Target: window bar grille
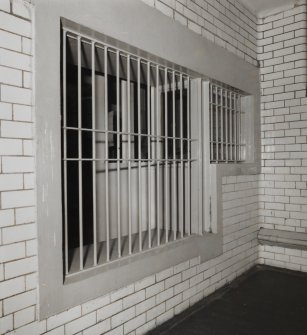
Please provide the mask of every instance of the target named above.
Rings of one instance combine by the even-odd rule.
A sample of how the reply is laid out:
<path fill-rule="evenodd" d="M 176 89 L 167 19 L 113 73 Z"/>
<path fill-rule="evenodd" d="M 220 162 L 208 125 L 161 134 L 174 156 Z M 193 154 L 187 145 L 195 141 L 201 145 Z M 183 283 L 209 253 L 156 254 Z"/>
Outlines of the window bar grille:
<path fill-rule="evenodd" d="M 161 135 L 159 131 L 159 119 L 160 107 L 159 102 L 160 104 L 159 95 L 159 67 L 157 64 L 156 69 L 156 132 L 157 136 L 156 141 L 156 165 L 157 169 L 156 173 L 157 177 L 157 244 L 159 247 L 160 243 L 160 170 L 160 166 L 159 162 L 160 156 L 160 144 L 159 135 Z"/>
<path fill-rule="evenodd" d="M 210 144 L 211 151 L 211 155 L 210 156 L 212 161 L 214 158 L 214 132 L 213 125 L 214 127 L 213 120 L 213 105 L 214 107 L 213 100 L 213 88 L 212 84 L 209 85 L 210 93 L 210 128 L 210 136 L 211 144 L 210 142 L 211 146 Z"/>
<path fill-rule="evenodd" d="M 215 140 L 216 154 L 216 162 L 220 161 L 219 160 L 219 129 L 218 122 L 219 124 L 218 111 L 218 89 L 216 85 L 215 88 L 215 109 L 216 125 L 216 136 Z"/>
<path fill-rule="evenodd" d="M 242 158 L 241 155 L 242 142 L 241 135 L 241 103 L 240 105 L 241 99 L 241 95 L 238 95 L 238 100 L 237 107 L 238 111 L 237 115 L 238 121 L 238 145 L 239 143 L 238 150 L 238 159 L 240 162 Z"/>
<path fill-rule="evenodd" d="M 148 162 L 147 166 L 148 172 L 148 247 L 150 250 L 151 246 L 151 214 L 152 210 L 151 205 L 151 121 L 151 98 L 150 100 L 151 92 L 151 79 L 150 74 L 151 64 L 149 61 L 147 64 L 147 128 L 149 137 L 147 138 L 148 152 Z"/>
<path fill-rule="evenodd" d="M 66 97 L 67 87 L 66 88 L 67 83 L 66 62 L 66 43 L 67 45 L 66 36 L 66 31 L 63 31 L 63 128 L 64 126 L 63 132 L 64 136 L 63 137 L 63 151 L 64 163 L 63 161 L 64 167 L 64 208 L 64 221 L 65 249 L 65 274 L 67 275 L 69 270 L 68 269 L 68 220 L 67 199 L 67 159 L 66 161 L 67 155 L 67 113 L 66 108 L 67 110 L 67 101 Z"/>
<path fill-rule="evenodd" d="M 105 209 L 106 233 L 106 261 L 108 262 L 110 259 L 110 229 L 109 224 L 110 226 L 109 217 L 109 158 L 108 160 L 109 155 L 108 150 L 109 152 L 108 135 L 108 49 L 109 48 L 105 47 L 104 52 L 104 63 L 105 85 L 105 190 L 105 205 L 106 211 Z"/>
<path fill-rule="evenodd" d="M 233 129 L 232 125 L 233 117 L 233 92 L 230 92 L 230 107 L 229 111 L 230 121 L 230 161 L 234 160 L 233 159 Z"/>
<path fill-rule="evenodd" d="M 98 265 L 97 264 L 97 225 L 96 194 L 96 132 L 92 132 L 92 155 L 93 159 L 92 166 L 92 171 L 93 177 L 92 175 L 93 195 L 93 258 L 94 266 Z M 91 55 L 92 74 L 91 72 L 92 77 L 92 129 L 96 129 L 96 116 L 95 93 L 95 44 L 96 43 L 92 42 Z"/>
<path fill-rule="evenodd" d="M 173 88 L 172 93 L 172 111 L 173 127 L 172 131 L 173 131 L 173 180 L 173 228 L 174 240 L 176 240 L 177 236 L 177 164 L 175 160 L 176 160 L 176 133 L 175 102 L 176 80 L 175 75 L 175 71 L 173 71 L 172 74 L 172 84 Z"/>
<path fill-rule="evenodd" d="M 181 73 L 180 74 L 180 168 L 180 193 L 181 197 L 180 206 L 180 230 L 181 238 L 183 238 L 184 232 L 184 199 L 184 185 L 183 187 L 184 181 L 184 174 L 183 167 L 184 169 L 183 162 L 183 77 Z"/>
<path fill-rule="evenodd" d="M 131 111 L 130 90 L 130 55 L 127 55 L 127 101 L 128 107 L 127 105 L 128 115 L 128 251 L 130 256 L 132 252 L 132 216 L 131 205 L 132 207 L 131 201 L 132 197 L 131 193 Z"/>
<path fill-rule="evenodd" d="M 118 256 L 120 259 L 121 255 L 121 213 L 120 202 L 121 204 L 120 198 L 121 194 L 120 175 L 120 119 L 120 97 L 119 64 L 119 50 L 117 50 L 116 53 L 116 126 L 117 130 L 116 153 L 117 160 L 116 164 L 117 168 L 117 229 L 118 251 Z"/>
<path fill-rule="evenodd" d="M 238 100 L 237 94 L 234 94 L 234 108 L 233 115 L 234 133 L 234 160 L 237 161 L 237 98 Z"/>
<path fill-rule="evenodd" d="M 224 112 L 223 95 L 224 91 L 221 87 L 220 90 L 220 101 L 219 108 L 221 117 L 220 121 L 221 133 L 221 142 L 220 140 L 221 146 L 221 161 L 224 161 Z"/>
<path fill-rule="evenodd" d="M 191 234 L 191 188 L 191 163 L 190 96 L 190 79 L 187 75 L 157 64 L 103 45 L 90 38 L 85 38 L 78 34 L 74 36 L 77 56 L 74 60 L 77 71 L 76 89 L 78 94 L 76 115 L 77 126 L 67 126 L 67 63 L 67 38 L 71 35 L 63 29 L 63 164 L 65 219 L 65 273 L 70 274 L 69 261 L 68 219 L 70 207 L 67 211 L 68 183 L 67 185 L 68 161 L 76 162 L 78 201 L 79 247 L 75 263 L 80 271 L 89 265 L 84 248 L 87 243 L 89 230 L 92 241 L 93 255 L 92 265 L 96 266 L 103 262 L 108 262 L 116 257 L 121 258 L 124 254 L 123 245 L 127 238 L 122 236 L 128 229 L 128 252 L 129 256 L 134 252 L 133 237 L 138 235 L 140 252 L 144 247 L 143 243 L 148 236 L 148 249 Z M 90 205 L 93 216 L 90 228 L 83 226 L 85 210 L 86 178 L 87 161 L 91 172 L 90 188 L 93 193 Z M 124 173 L 128 179 L 128 220 L 124 221 L 121 194 L 125 187 L 120 183 Z M 70 157 L 67 136 L 68 129 L 76 132 L 76 157 Z M 146 210 L 142 206 L 143 183 L 148 179 L 147 188 L 147 212 L 148 220 L 146 228 L 141 219 L 146 219 Z M 105 209 L 102 220 L 99 215 L 99 201 L 100 186 L 105 187 L 104 192 Z M 126 56 L 127 65 L 126 82 L 121 83 L 121 63 Z M 84 138 L 90 139 L 90 157 L 86 157 Z M 147 69 L 147 79 L 145 71 L 144 79 L 147 91 L 143 100 L 143 70 L 144 64 Z M 98 75 L 104 81 L 103 98 L 99 99 L 100 82 Z M 121 146 L 126 135 L 128 144 L 127 157 Z M 97 60 L 101 49 L 104 57 L 102 70 Z M 132 123 L 137 112 L 137 131 L 133 132 Z M 132 59 L 136 61 L 137 69 L 132 78 Z M 98 161 L 103 162 L 102 174 L 98 176 Z M 122 116 L 127 109 L 127 132 Z M 83 85 L 89 85 L 90 98 L 85 96 L 86 90 Z M 148 152 L 144 151 L 142 139 L 147 140 Z M 133 188 L 132 181 L 135 176 L 138 180 L 138 187 Z M 100 130 L 98 113 L 102 113 L 103 122 Z M 99 257 L 98 247 L 101 241 L 103 257 Z M 142 129 L 146 116 L 147 112 L 147 132 Z M 133 146 L 132 135 L 138 140 L 137 146 Z M 139 203 L 134 213 L 134 196 Z M 97 136 L 103 134 L 102 146 Z M 156 231 L 157 237 L 151 235 L 153 227 Z M 160 101 L 164 92 L 164 108 Z M 112 190 L 109 178 L 115 181 Z M 133 219 L 138 216 L 138 222 L 134 226 Z M 133 148 L 138 151 L 138 155 L 133 156 Z M 100 148 L 105 151 L 99 158 Z M 103 102 L 104 108 L 100 108 L 99 101 Z M 114 96 L 110 91 L 114 84 Z M 128 166 L 127 174 L 122 171 Z M 85 99 L 91 99 L 91 106 Z M 151 208 L 156 203 L 154 213 Z M 148 107 L 142 106 L 145 100 Z M 172 117 L 172 126 L 168 125 Z M 92 122 L 89 128 L 86 122 Z M 152 221 L 156 219 L 156 228 Z M 133 171 L 134 162 L 137 169 Z M 148 229 L 144 236 L 144 229 Z M 151 81 L 155 82 L 153 87 Z M 86 114 L 88 118 L 84 121 Z"/>
<path fill-rule="evenodd" d="M 187 145 L 187 160 L 188 158 L 187 167 L 187 193 L 188 191 L 187 200 L 187 212 L 188 218 L 187 222 L 188 230 L 188 235 L 192 234 L 191 233 L 191 189 L 190 191 L 191 185 L 190 179 L 191 175 L 191 162 L 190 164 L 191 156 L 191 152 L 190 131 L 190 79 L 191 78 L 187 77 L 187 140 L 188 138 Z"/>
<path fill-rule="evenodd" d="M 168 77 L 168 71 L 166 67 L 164 70 L 165 77 L 164 75 L 164 97 L 165 97 L 164 101 L 165 105 L 164 109 L 165 123 L 164 129 L 165 129 L 164 133 L 165 137 L 165 157 L 164 172 L 165 176 L 164 189 L 164 214 L 165 234 L 165 242 L 168 243 L 168 231 L 169 227 L 168 216 L 169 205 L 168 196 L 168 160 L 167 162 L 168 156 L 168 97 L 167 99 L 168 93 L 168 83 L 167 85 Z"/>
<path fill-rule="evenodd" d="M 225 160 L 226 158 L 226 163 L 228 163 L 229 155 L 229 142 L 228 138 L 229 134 L 229 120 L 228 114 L 229 116 L 228 97 L 228 90 L 225 90 L 225 116 L 226 128 L 225 126 L 226 133 L 225 138 L 226 136 L 226 141 L 225 145 L 226 149 L 226 155 Z"/>
<path fill-rule="evenodd" d="M 79 158 L 78 165 L 78 171 L 79 193 L 79 248 L 80 266 L 80 270 L 84 269 L 83 268 L 83 208 L 82 185 L 82 131 L 78 129 L 78 154 Z M 81 93 L 82 95 L 81 80 L 81 38 L 82 37 L 78 36 L 78 42 L 77 46 L 78 58 L 78 127 L 81 128 L 82 126 L 82 98 Z"/>
<path fill-rule="evenodd" d="M 140 58 L 138 58 L 137 63 L 137 103 L 138 125 L 138 177 L 138 212 L 139 234 L 139 251 L 142 251 L 142 191 L 141 160 L 141 141 L 142 137 L 141 132 L 142 132 L 141 125 L 141 102 L 140 89 L 141 91 L 140 82 Z"/>

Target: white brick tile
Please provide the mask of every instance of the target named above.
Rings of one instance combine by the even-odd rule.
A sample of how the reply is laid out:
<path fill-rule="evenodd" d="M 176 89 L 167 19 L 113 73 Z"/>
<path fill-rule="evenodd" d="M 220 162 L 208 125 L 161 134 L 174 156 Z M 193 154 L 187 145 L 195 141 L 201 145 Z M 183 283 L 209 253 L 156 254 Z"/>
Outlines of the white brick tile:
<path fill-rule="evenodd" d="M 66 324 L 65 325 L 65 335 L 72 335 L 89 327 L 94 325 L 96 322 L 96 313 L 94 312 L 89 314 L 88 314 L 77 319 Z"/>
<path fill-rule="evenodd" d="M 32 307 L 29 307 L 14 313 L 14 327 L 17 328 L 21 327 L 34 321 L 35 319 L 35 306 L 30 306 Z"/>
<path fill-rule="evenodd" d="M 14 14 L 20 16 L 24 18 L 29 19 L 31 18 L 31 13 L 30 8 L 25 5 L 24 3 L 16 1 L 13 1 L 12 6 L 13 15 Z"/>
<path fill-rule="evenodd" d="M 18 208 L 15 210 L 16 220 L 16 224 L 21 224 L 30 223 L 34 221 L 35 219 L 35 207 L 27 207 L 23 208 Z"/>
<path fill-rule="evenodd" d="M 111 324 L 110 319 L 108 319 L 103 321 L 102 321 L 91 327 L 84 330 L 82 334 L 85 335 L 99 335 L 103 334 L 111 329 Z"/>
<path fill-rule="evenodd" d="M 163 303 L 161 304 L 156 306 L 147 312 L 146 315 L 147 321 L 149 321 L 157 317 L 165 312 L 165 303 Z"/>
<path fill-rule="evenodd" d="M 145 324 L 146 320 L 146 314 L 144 313 L 129 321 L 124 324 L 124 334 L 127 334 Z"/>
<path fill-rule="evenodd" d="M 123 332 L 123 326 L 119 326 L 121 327 L 117 327 L 117 328 L 110 331 L 104 334 L 107 335 L 121 335 L 125 334 Z"/>
<path fill-rule="evenodd" d="M 111 322 L 112 328 L 116 328 L 116 327 L 121 325 L 133 318 L 134 318 L 136 314 L 135 312 L 135 308 L 134 306 L 121 312 L 115 315 L 111 318 Z"/>
<path fill-rule="evenodd" d="M 14 214 L 14 210 L 10 209 L 8 210 L 0 210 L 0 228 L 10 226 L 14 224 L 15 220 Z"/>
<path fill-rule="evenodd" d="M 20 105 L 14 105 L 13 108 L 13 119 L 16 121 L 22 121 L 31 122 L 32 120 L 32 110 L 30 106 Z"/>
<path fill-rule="evenodd" d="M 5 12 L 10 12 L 10 0 L 2 0 L 0 3 L 0 10 L 7 11 Z"/>
<path fill-rule="evenodd" d="M 27 325 L 17 329 L 12 333 L 8 333 L 7 335 L 23 335 L 28 334 L 35 335 L 39 335 L 45 332 L 46 330 L 46 321 L 44 320 L 42 320 L 44 321 L 31 323 Z"/>
<path fill-rule="evenodd" d="M 25 289 L 25 282 L 23 277 L 18 277 L 20 278 L 16 278 L 2 282 L 0 282 L 0 299 L 8 298 L 9 297 L 20 293 L 24 291 Z"/>
<path fill-rule="evenodd" d="M 0 155 L 6 156 L 13 155 L 21 155 L 22 153 L 22 141 L 19 139 L 8 139 L 0 138 Z"/>
<path fill-rule="evenodd" d="M 5 317 L 1 317 L 0 328 L 0 334 L 5 334 L 10 331 L 13 330 L 13 315 L 9 315 Z"/>
<path fill-rule="evenodd" d="M 12 118 L 12 104 L 8 103 L 0 102 L 0 119 L 4 119 L 11 120 Z"/>
<path fill-rule="evenodd" d="M 13 261 L 5 264 L 5 279 L 8 279 L 23 275 L 38 271 L 37 270 L 37 265 L 38 261 L 36 256 L 32 256 L 34 257 L 30 257 L 20 260 Z"/>
<path fill-rule="evenodd" d="M 122 311 L 123 309 L 123 307 L 122 300 L 118 300 L 97 310 L 97 322 L 108 318 Z"/>
<path fill-rule="evenodd" d="M 155 275 L 154 275 L 147 277 L 135 283 L 135 291 L 138 291 L 154 284 L 155 282 Z"/>
<path fill-rule="evenodd" d="M 25 257 L 25 246 L 24 242 L 20 242 L 22 243 L 17 243 L 6 245 L 0 246 L 0 263 L 3 263 L 19 259 Z"/>
<path fill-rule="evenodd" d="M 31 36 L 31 23 L 28 21 L 21 19 L 18 18 L 6 13 L 2 12 L 0 12 L 0 18 L 1 26 L 3 29 L 16 34 L 29 37 Z"/>
<path fill-rule="evenodd" d="M 156 274 L 156 281 L 158 282 L 163 280 L 173 275 L 174 271 L 173 267 L 172 267 L 170 268 L 169 268 L 160 272 L 161 273 Z"/>
<path fill-rule="evenodd" d="M 88 301 L 82 305 L 82 313 L 83 315 L 89 313 L 109 304 L 110 302 L 110 297 L 109 295 L 105 295 L 107 296 L 100 297 L 96 299 Z"/>
<path fill-rule="evenodd" d="M 60 326 L 62 327 L 59 327 L 50 331 L 49 331 L 43 334 L 46 335 L 65 335 L 65 330 L 64 326 Z"/>
<path fill-rule="evenodd" d="M 47 330 L 50 330 L 56 328 L 69 322 L 73 320 L 81 317 L 81 306 L 77 306 L 59 314 L 51 317 L 47 319 Z"/>
<path fill-rule="evenodd" d="M 37 241 L 36 239 L 34 240 L 26 241 L 26 256 L 28 257 L 37 255 Z"/>
<path fill-rule="evenodd" d="M 28 240 L 31 239 L 36 238 L 37 233 L 35 224 L 25 224 L 27 225 L 11 226 L 13 227 L 2 228 L 2 235 L 3 243 L 6 244 L 22 241 Z"/>
<path fill-rule="evenodd" d="M 1 133 L 2 137 L 24 138 L 32 138 L 33 134 L 33 128 L 32 123 L 23 122 L 7 121 L 1 121 Z"/>
<path fill-rule="evenodd" d="M 20 104 L 31 105 L 32 98 L 32 94 L 31 90 L 25 88 L 13 87 L 14 86 L 1 85 L 1 100 L 4 102 L 18 103 Z M 1 50 L 0 48 L 0 52 L 1 54 Z"/>
<path fill-rule="evenodd" d="M 32 157 L 3 157 L 2 162 L 2 169 L 3 173 L 15 173 L 30 172 L 34 172 L 34 158 Z"/>
<path fill-rule="evenodd" d="M 20 70 L 9 68 L 4 66 L 0 66 L 0 82 L 4 84 L 20 86 L 22 86 L 22 71 Z M 1 39 L 1 35 L 0 37 Z"/>
<path fill-rule="evenodd" d="M 31 273 L 33 274 L 26 275 L 25 282 L 26 280 L 26 290 L 29 291 L 27 290 L 32 290 L 37 288 L 38 282 L 37 273 Z"/>
<path fill-rule="evenodd" d="M 6 299 L 3 302 L 3 307 L 5 315 L 7 315 L 13 313 L 17 311 L 36 304 L 36 290 L 32 290 Z"/>
<path fill-rule="evenodd" d="M 21 189 L 23 188 L 23 178 L 22 174 L 0 174 L 0 191 L 7 191 Z M 1 227 L 1 222 L 0 225 Z"/>
<path fill-rule="evenodd" d="M 130 295 L 123 299 L 123 305 L 124 309 L 126 309 L 137 304 L 138 303 L 144 300 L 145 300 L 145 290 L 142 290 Z"/>
<path fill-rule="evenodd" d="M 164 290 L 164 282 L 160 282 L 158 283 L 153 285 L 147 288 L 146 289 L 146 299 L 155 295 L 156 295 Z"/>
<path fill-rule="evenodd" d="M 134 293 L 134 284 L 127 286 L 116 291 L 112 293 L 111 294 L 111 302 L 115 301 L 133 293 Z"/>
<path fill-rule="evenodd" d="M 140 303 L 135 306 L 136 308 L 136 315 L 142 314 L 142 313 L 147 311 L 155 306 L 155 298 L 154 296 Z"/>

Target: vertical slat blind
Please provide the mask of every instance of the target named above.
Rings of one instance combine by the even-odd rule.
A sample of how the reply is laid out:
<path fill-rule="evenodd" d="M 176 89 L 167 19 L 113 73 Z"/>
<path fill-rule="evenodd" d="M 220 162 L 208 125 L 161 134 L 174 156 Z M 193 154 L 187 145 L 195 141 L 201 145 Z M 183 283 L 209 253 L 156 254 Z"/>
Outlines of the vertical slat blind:
<path fill-rule="evenodd" d="M 211 83 L 209 89 L 210 121 L 210 159 L 211 163 L 236 163 L 244 161 L 244 155 L 245 143 L 243 142 L 241 129 L 244 116 L 244 111 L 241 110 L 241 94 L 233 90 L 221 87 Z"/>
<path fill-rule="evenodd" d="M 63 34 L 62 70 L 63 116 L 62 133 L 64 229 L 65 274 L 67 275 L 175 241 L 191 234 L 191 161 L 191 142 L 190 77 L 183 73 L 132 54 L 70 30 L 64 29 Z"/>

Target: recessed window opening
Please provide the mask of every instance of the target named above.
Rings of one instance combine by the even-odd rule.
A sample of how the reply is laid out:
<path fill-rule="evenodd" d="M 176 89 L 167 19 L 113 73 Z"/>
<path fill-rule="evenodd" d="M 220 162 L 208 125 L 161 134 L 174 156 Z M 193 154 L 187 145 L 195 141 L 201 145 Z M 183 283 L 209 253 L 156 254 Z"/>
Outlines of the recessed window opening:
<path fill-rule="evenodd" d="M 245 112 L 241 107 L 241 101 L 242 95 L 233 89 L 227 89 L 214 84 L 210 84 L 210 90 L 209 94 L 210 108 L 210 159 L 211 163 L 238 163 L 244 161 L 245 150 L 245 146 L 242 128 L 243 120 Z"/>
<path fill-rule="evenodd" d="M 190 88 L 190 77 L 184 73 L 153 62 L 63 28 L 62 55 L 62 162 L 65 274 L 69 275 L 93 267 L 164 245 L 191 235 L 191 146 L 195 145 L 191 137 Z"/>

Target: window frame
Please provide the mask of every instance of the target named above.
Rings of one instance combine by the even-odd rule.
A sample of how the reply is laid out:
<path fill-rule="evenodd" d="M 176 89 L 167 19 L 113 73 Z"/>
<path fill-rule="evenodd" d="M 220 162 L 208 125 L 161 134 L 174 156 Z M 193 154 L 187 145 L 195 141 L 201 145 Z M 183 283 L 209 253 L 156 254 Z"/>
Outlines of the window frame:
<path fill-rule="evenodd" d="M 106 35 L 122 41 L 129 46 L 133 45 L 137 52 L 147 51 L 161 61 L 168 59 L 170 63 L 180 64 L 184 68 L 202 74 L 197 86 L 195 103 L 205 116 L 207 107 L 202 105 L 201 96 L 206 85 L 201 83 L 207 76 L 246 91 L 252 96 L 252 103 L 247 104 L 254 110 L 259 110 L 259 94 L 258 69 L 210 42 L 188 30 L 184 27 L 139 1 L 119 0 L 115 2 L 92 0 L 90 5 L 86 2 L 76 2 L 72 0 L 52 4 L 47 0 L 35 1 L 35 17 L 33 25 L 35 49 L 34 64 L 34 89 L 36 136 L 36 168 L 39 275 L 39 319 L 45 318 L 134 282 L 168 267 L 194 257 L 200 256 L 202 262 L 216 257 L 222 253 L 222 225 L 221 208 L 212 211 L 216 217 L 215 234 L 206 234 L 178 241 L 169 248 L 164 248 L 135 256 L 134 261 L 108 265 L 101 270 L 72 279 L 64 283 L 63 272 L 62 239 L 61 172 L 61 138 L 60 55 L 60 23 L 63 16 L 78 24 L 74 28 L 90 27 L 84 32 L 93 35 L 103 31 Z M 228 174 L 257 173 L 259 165 L 255 159 L 224 171 L 206 165 L 206 172 L 213 176 L 207 186 L 221 200 L 221 177 Z M 258 141 L 253 132 L 250 143 Z M 258 123 L 259 113 L 253 113 L 255 119 Z M 144 23 L 143 17 L 152 18 Z M 199 50 L 192 54 L 190 50 Z M 216 206 L 222 206 L 219 201 Z M 177 42 L 180 37 L 181 44 Z"/>

